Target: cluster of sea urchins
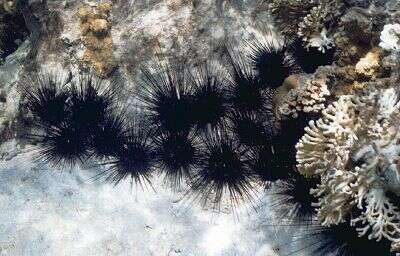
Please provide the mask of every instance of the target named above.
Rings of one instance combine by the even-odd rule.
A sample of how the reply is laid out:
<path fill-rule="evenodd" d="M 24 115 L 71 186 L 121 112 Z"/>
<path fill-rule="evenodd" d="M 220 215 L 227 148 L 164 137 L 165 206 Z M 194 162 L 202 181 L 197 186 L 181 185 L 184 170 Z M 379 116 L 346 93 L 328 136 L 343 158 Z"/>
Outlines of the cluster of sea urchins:
<path fill-rule="evenodd" d="M 25 90 L 27 107 L 33 115 L 35 128 L 30 138 L 38 147 L 38 159 L 54 165 L 73 165 L 91 158 L 98 159 L 106 168 L 99 176 L 115 183 L 130 177 L 135 183 L 150 182 L 153 172 L 161 172 L 173 189 L 183 181 L 191 187 L 188 194 L 201 201 L 219 207 L 222 198 L 227 195 L 233 206 L 244 200 L 253 200 L 255 182 L 263 182 L 268 190 L 274 183 L 275 210 L 292 223 L 304 223 L 312 228 L 302 239 L 315 241 L 305 248 L 312 254 L 324 254 L 331 250 L 341 255 L 364 255 L 365 248 L 387 250 L 386 246 L 363 246 L 372 242 L 367 242 L 347 232 L 352 241 L 338 235 L 343 231 L 338 227 L 331 228 L 318 226 L 313 219 L 314 211 L 312 204 L 315 200 L 308 191 L 318 183 L 312 179 L 306 179 L 295 171 L 294 147 L 310 117 L 301 116 L 296 119 L 282 121 L 278 124 L 274 115 L 272 99 L 275 90 L 291 74 L 303 72 L 313 72 L 317 66 L 331 62 L 333 57 L 331 53 L 325 55 L 298 48 L 302 46 L 295 41 L 291 44 L 275 45 L 264 41 L 251 44 L 249 55 L 244 57 L 237 51 L 228 49 L 224 58 L 219 61 L 209 61 L 194 67 L 172 64 L 162 60 L 154 66 L 142 66 L 140 81 L 134 96 L 140 103 L 131 114 L 116 108 L 116 89 L 111 85 L 105 86 L 98 80 L 90 76 L 62 81 L 50 76 L 40 76 Z M 299 59 L 309 58 L 309 63 Z M 317 235 L 321 240 L 315 239 Z"/>
<path fill-rule="evenodd" d="M 93 77 L 71 77 L 66 81 L 47 75 L 38 77 L 25 87 L 26 104 L 33 116 L 35 127 L 30 136 L 34 144 L 38 146 L 38 159 L 60 166 L 81 163 L 88 159 L 100 159 L 106 170 L 101 176 L 117 183 L 128 176 L 137 182 L 148 181 L 154 171 L 161 172 L 173 189 L 184 181 L 191 187 L 193 196 L 217 205 L 226 193 L 236 204 L 243 199 L 251 199 L 255 182 L 260 181 L 268 183 L 289 177 L 288 172 L 296 163 L 286 161 L 280 154 L 284 148 L 278 139 L 280 135 L 273 112 L 272 97 L 275 89 L 281 85 L 286 77 L 299 70 L 285 46 L 275 46 L 269 43 L 255 43 L 247 59 L 229 47 L 221 60 L 211 60 L 194 67 L 181 64 L 172 64 L 162 58 L 156 65 L 142 66 L 138 84 L 134 93 L 135 109 L 134 113 L 127 108 L 123 111 L 116 107 L 118 99 L 115 86 L 111 83 L 106 85 Z"/>

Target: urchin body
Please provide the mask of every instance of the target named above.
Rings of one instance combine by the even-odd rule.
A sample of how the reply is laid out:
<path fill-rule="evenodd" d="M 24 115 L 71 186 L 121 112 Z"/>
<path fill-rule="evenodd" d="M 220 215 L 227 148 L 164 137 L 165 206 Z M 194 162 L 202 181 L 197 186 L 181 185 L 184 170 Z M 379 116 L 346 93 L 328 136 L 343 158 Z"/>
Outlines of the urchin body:
<path fill-rule="evenodd" d="M 190 110 L 192 107 L 192 89 L 188 84 L 186 71 L 180 65 L 172 66 L 159 64 L 153 70 L 149 67 L 143 67 L 141 71 L 142 77 L 139 87 L 138 98 L 143 106 L 147 116 L 159 133 L 186 133 L 192 128 L 193 124 Z"/>
<path fill-rule="evenodd" d="M 204 203 L 211 202 L 214 206 L 219 207 L 221 200 L 226 193 L 234 206 L 244 200 L 251 200 L 253 196 L 253 182 L 255 177 L 253 171 L 249 168 L 248 161 L 247 150 L 240 147 L 234 139 L 227 137 L 225 131 L 215 131 L 206 135 L 203 139 L 205 149 L 203 153 L 204 154 L 202 164 L 196 171 L 191 182 L 192 193 Z"/>
<path fill-rule="evenodd" d="M 209 127 L 213 128 L 224 125 L 226 116 L 227 116 L 229 110 L 227 102 L 227 95 L 228 89 L 227 85 L 226 72 L 214 62 L 207 62 L 202 64 L 193 71 L 190 76 L 190 86 L 194 88 L 193 95 L 193 100 L 191 112 L 193 123 L 196 129 L 204 131 Z"/>
<path fill-rule="evenodd" d="M 89 158 L 90 154 L 89 149 L 89 139 L 79 132 L 79 128 L 70 125 L 66 123 L 61 123 L 60 125 L 48 127 L 39 133 L 30 135 L 34 142 L 38 147 L 37 153 L 38 153 L 37 159 L 49 163 L 54 166 L 71 167 L 78 163 L 82 163 Z"/>
<path fill-rule="evenodd" d="M 156 162 L 156 154 L 154 146 L 147 132 L 142 132 L 146 129 L 138 123 L 130 124 L 129 130 L 124 130 L 122 141 L 122 147 L 117 150 L 109 159 L 102 163 L 108 168 L 102 175 L 106 177 L 106 179 L 116 184 L 127 178 L 129 178 L 137 184 L 141 184 L 144 182 L 151 183 L 150 179 L 153 173 Z"/>
<path fill-rule="evenodd" d="M 249 54 L 250 62 L 253 68 L 256 72 L 262 88 L 270 88 L 274 89 L 282 85 L 285 79 L 292 74 L 299 72 L 299 68 L 296 62 L 288 51 L 288 47 L 286 43 L 282 42 L 278 44 L 275 44 L 266 40 L 261 41 L 256 41 L 249 44 L 251 50 Z"/>
<path fill-rule="evenodd" d="M 40 126 L 58 125 L 67 118 L 69 105 L 68 99 L 69 99 L 68 89 L 63 86 L 66 83 L 54 76 L 46 75 L 39 75 L 32 80 L 26 85 L 23 92 L 28 110 L 32 113 L 35 119 L 35 123 Z"/>
<path fill-rule="evenodd" d="M 28 109 L 34 116 L 37 127 L 35 131 L 29 137 L 38 147 L 38 154 L 37 158 L 53 165 L 65 165 L 72 166 L 77 163 L 81 163 L 86 160 L 92 155 L 91 151 L 95 134 L 99 132 L 100 127 L 105 124 L 105 118 L 108 113 L 112 112 L 112 106 L 115 101 L 114 92 L 111 88 L 101 88 L 101 82 L 91 76 L 80 76 L 64 81 L 57 79 L 51 75 L 43 75 L 31 80 L 25 89 Z"/>
<path fill-rule="evenodd" d="M 179 187 L 182 181 L 186 181 L 190 179 L 193 174 L 193 172 L 201 163 L 201 148 L 200 142 L 192 132 L 188 134 L 163 134 L 154 138 L 156 149 L 157 164 L 161 171 L 165 176 L 166 180 L 173 188 Z"/>

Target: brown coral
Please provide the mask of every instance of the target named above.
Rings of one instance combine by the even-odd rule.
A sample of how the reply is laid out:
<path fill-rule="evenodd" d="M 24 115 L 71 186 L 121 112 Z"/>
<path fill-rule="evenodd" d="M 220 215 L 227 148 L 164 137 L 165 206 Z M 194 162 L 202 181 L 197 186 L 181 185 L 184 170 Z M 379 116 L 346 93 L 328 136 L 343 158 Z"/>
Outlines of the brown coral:
<path fill-rule="evenodd" d="M 355 66 L 355 72 L 359 75 L 368 78 L 373 78 L 377 76 L 378 71 L 381 66 L 381 62 L 383 54 L 382 50 L 379 48 L 374 48 L 369 52 L 364 57 L 359 60 Z"/>
<path fill-rule="evenodd" d="M 81 39 L 83 44 L 86 48 L 82 58 L 83 62 L 88 64 L 96 71 L 99 76 L 104 78 L 109 76 L 116 66 L 113 51 L 113 43 L 110 31 L 111 27 L 110 23 L 108 19 L 111 6 L 109 3 L 101 3 L 94 8 L 88 6 L 84 6 L 79 9 L 77 14 L 80 19 Z"/>
<path fill-rule="evenodd" d="M 369 51 L 374 47 L 378 46 L 380 33 L 386 19 L 385 13 L 380 12 L 379 10 L 371 9 L 367 11 L 360 8 L 355 7 L 349 9 L 345 15 L 341 19 L 337 31 L 334 35 L 335 44 L 339 51 L 339 58 L 337 62 L 340 66 L 353 65 Z"/>

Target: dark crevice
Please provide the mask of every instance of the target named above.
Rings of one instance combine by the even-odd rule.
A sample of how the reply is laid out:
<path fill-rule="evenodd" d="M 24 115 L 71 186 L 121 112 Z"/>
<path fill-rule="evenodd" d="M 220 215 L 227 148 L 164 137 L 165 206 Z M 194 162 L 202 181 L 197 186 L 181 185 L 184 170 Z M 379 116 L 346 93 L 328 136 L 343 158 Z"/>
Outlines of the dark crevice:
<path fill-rule="evenodd" d="M 5 8 L 5 4 L 0 6 L 0 61 L 4 60 L 8 56 L 16 51 L 21 43 L 28 37 L 30 33 L 28 29 L 25 24 L 25 20 L 21 11 L 17 7 L 13 7 Z"/>

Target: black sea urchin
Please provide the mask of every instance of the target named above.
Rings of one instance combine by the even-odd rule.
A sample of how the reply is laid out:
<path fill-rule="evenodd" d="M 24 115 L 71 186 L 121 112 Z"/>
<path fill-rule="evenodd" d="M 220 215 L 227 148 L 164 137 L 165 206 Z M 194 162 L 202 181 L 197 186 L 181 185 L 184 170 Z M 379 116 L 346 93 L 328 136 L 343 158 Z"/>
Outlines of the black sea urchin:
<path fill-rule="evenodd" d="M 270 88 L 274 89 L 282 85 L 284 80 L 289 76 L 294 73 L 300 71 L 294 60 L 287 52 L 287 48 L 286 44 L 274 44 L 273 42 L 269 42 L 265 40 L 261 41 L 256 40 L 256 41 L 249 43 L 250 51 L 249 56 L 252 67 L 256 71 L 259 78 L 261 87 L 264 88 Z"/>
<path fill-rule="evenodd" d="M 45 127 L 44 130 L 37 134 L 29 135 L 38 146 L 38 154 L 37 159 L 55 166 L 67 167 L 71 167 L 78 163 L 82 163 L 90 156 L 89 147 L 89 138 L 78 131 L 80 130 L 66 122 L 63 122 L 55 126 Z"/>
<path fill-rule="evenodd" d="M 71 166 L 79 162 L 82 162 L 91 155 L 90 150 L 93 146 L 93 138 L 95 134 L 99 134 L 102 127 L 107 124 L 104 119 L 111 112 L 111 107 L 115 99 L 113 90 L 109 87 L 102 89 L 100 80 L 96 80 L 91 76 L 81 77 L 75 82 L 71 75 L 68 80 L 64 81 L 59 80 L 52 76 L 40 76 L 34 83 L 32 88 L 26 89 L 27 106 L 34 116 L 39 127 L 39 131 L 35 134 L 29 136 L 39 147 L 38 152 L 38 158 L 55 165 L 67 165 Z"/>
<path fill-rule="evenodd" d="M 225 120 L 224 119 L 228 111 L 227 100 L 227 96 L 226 73 L 214 63 L 204 63 L 195 69 L 195 71 L 190 73 L 190 81 L 191 85 L 194 89 L 193 100 L 193 106 L 191 110 L 192 121 L 196 128 L 204 131 L 207 127 L 211 127 L 211 128 L 223 125 Z"/>
<path fill-rule="evenodd" d="M 178 188 L 182 180 L 189 179 L 194 171 L 199 165 L 201 161 L 200 142 L 196 136 L 192 133 L 187 134 L 179 133 L 180 134 L 172 133 L 167 134 L 162 134 L 154 138 L 154 141 L 157 147 L 157 155 L 158 165 L 162 173 L 165 173 L 166 181 L 170 184 L 172 188 Z"/>
<path fill-rule="evenodd" d="M 117 185 L 122 180 L 129 177 L 138 184 L 142 184 L 142 182 L 150 183 L 150 178 L 156 162 L 156 153 L 154 145 L 152 141 L 148 127 L 145 121 L 135 117 L 121 134 L 119 126 L 123 126 L 121 118 L 116 118 L 113 123 L 118 125 L 116 131 L 118 132 L 117 137 L 121 137 L 121 142 L 117 141 L 116 143 L 122 143 L 122 147 L 118 149 L 119 145 L 115 145 L 115 151 L 110 159 L 102 164 L 107 165 L 107 170 L 99 176 L 105 176 L 107 180 L 111 181 Z"/>
<path fill-rule="evenodd" d="M 101 158 L 105 158 L 117 155 L 123 148 L 126 137 L 127 130 L 129 126 L 127 124 L 128 121 L 123 112 L 119 113 L 109 112 L 104 118 L 103 122 L 100 123 L 97 128 L 93 130 L 93 134 L 91 146 L 93 152 L 97 157 Z"/>
<path fill-rule="evenodd" d="M 302 221 L 307 222 L 305 223 L 311 222 L 312 218 L 315 213 L 315 209 L 311 204 L 316 202 L 316 198 L 310 194 L 310 189 L 315 188 L 317 184 L 316 180 L 312 178 L 308 179 L 299 174 L 293 172 L 290 178 L 277 182 L 273 188 L 272 187 L 273 193 L 272 202 L 272 208 L 278 215 L 287 220 Z"/>
<path fill-rule="evenodd" d="M 210 201 L 214 206 L 218 208 L 224 194 L 227 193 L 233 206 L 244 200 L 252 200 L 253 196 L 253 189 L 252 182 L 256 179 L 248 166 L 247 151 L 238 145 L 236 140 L 226 136 L 225 132 L 219 130 L 208 134 L 204 138 L 204 153 L 203 164 L 196 171 L 193 177 L 191 185 L 191 192 L 194 196 L 205 204 Z"/>
<path fill-rule="evenodd" d="M 322 226 L 318 224 L 309 225 L 306 224 L 306 229 L 302 231 L 297 241 L 301 243 L 301 248 L 298 252 L 302 251 L 308 255 L 323 256 L 327 255 L 348 256 L 380 255 L 394 256 L 397 254 L 390 251 L 390 242 L 384 239 L 378 242 L 369 240 L 367 236 L 359 237 L 358 233 L 354 227 L 352 227 L 347 223 L 342 223 L 337 225 L 333 225 L 329 227 Z"/>
<path fill-rule="evenodd" d="M 78 82 L 74 83 L 71 89 L 71 101 L 69 122 L 74 126 L 78 128 L 79 132 L 84 133 L 88 136 L 92 136 L 93 132 L 103 123 L 107 114 L 111 112 L 112 107 L 115 101 L 115 91 L 112 85 L 104 86 L 101 80 L 97 80 L 92 76 L 87 76 L 85 77 L 80 77 Z"/>
<path fill-rule="evenodd" d="M 304 42 L 300 39 L 296 39 L 289 45 L 288 50 L 296 61 L 302 70 L 307 73 L 314 73 L 319 66 L 331 65 L 335 59 L 336 48 L 332 47 L 323 51 L 322 51 L 316 47 L 304 47 Z"/>
<path fill-rule="evenodd" d="M 192 126 L 192 118 L 191 114 L 192 100 L 192 92 L 187 83 L 187 78 L 185 70 L 179 65 L 174 66 L 158 64 L 155 68 L 155 73 L 152 73 L 151 69 L 147 67 L 142 68 L 142 77 L 141 82 L 139 85 L 139 99 L 143 104 L 149 118 L 154 126 L 156 126 L 161 133 L 167 132 L 170 133 L 187 133 Z"/>
<path fill-rule="evenodd" d="M 289 166 L 296 166 L 296 151 L 295 146 L 300 139 L 304 134 L 304 128 L 308 125 L 309 121 L 317 118 L 318 117 L 307 114 L 302 114 L 301 112 L 297 118 L 292 118 L 281 120 L 279 129 L 277 129 L 278 133 L 274 136 L 273 141 L 274 150 L 276 153 L 276 160 L 280 162 L 282 165 Z"/>
<path fill-rule="evenodd" d="M 290 174 L 292 170 L 291 168 L 281 163 L 275 152 L 271 141 L 267 141 L 264 145 L 258 146 L 251 149 L 250 165 L 253 171 L 257 176 L 257 178 L 268 185 L 276 181 L 280 180 L 284 180 L 288 179 Z"/>
<path fill-rule="evenodd" d="M 265 113 L 245 112 L 233 111 L 229 117 L 230 123 L 229 127 L 234 136 L 238 139 L 241 144 L 251 147 L 257 146 L 261 146 L 267 144 L 271 139 L 274 133 L 273 128 L 274 125 L 273 120 L 273 115 L 266 112 Z"/>
<path fill-rule="evenodd" d="M 23 91 L 26 101 L 27 107 L 33 115 L 35 119 L 35 123 L 40 126 L 45 126 L 58 125 L 68 117 L 68 103 L 69 95 L 68 91 L 64 86 L 68 81 L 63 81 L 52 75 L 38 75 L 37 77 L 30 79 L 24 87 L 24 91 Z"/>
<path fill-rule="evenodd" d="M 255 112 L 260 111 L 264 111 L 266 107 L 265 103 L 269 101 L 266 100 L 269 94 L 261 89 L 261 82 L 259 78 L 255 75 L 250 66 L 246 63 L 244 59 L 240 53 L 232 50 L 228 50 L 228 55 L 227 60 L 229 76 L 228 85 L 228 101 L 233 108 L 238 111 L 243 112 L 247 112 L 251 111 Z"/>

